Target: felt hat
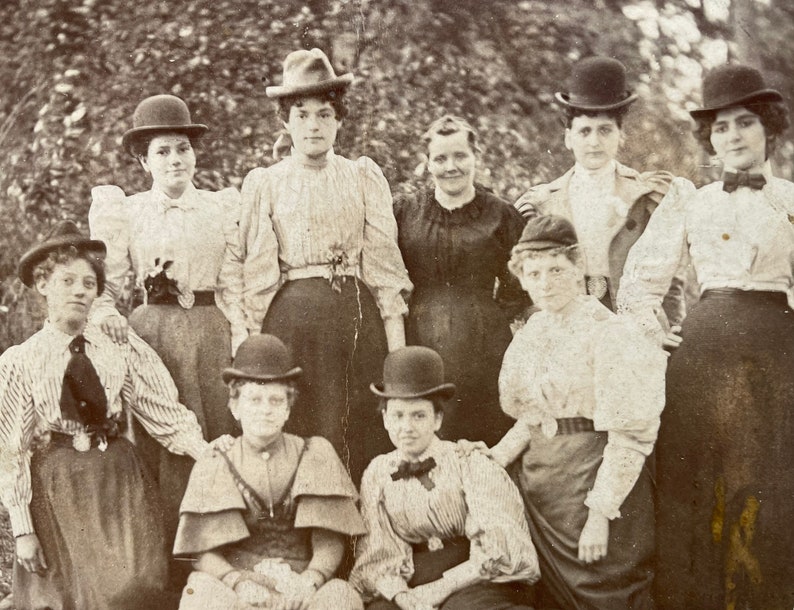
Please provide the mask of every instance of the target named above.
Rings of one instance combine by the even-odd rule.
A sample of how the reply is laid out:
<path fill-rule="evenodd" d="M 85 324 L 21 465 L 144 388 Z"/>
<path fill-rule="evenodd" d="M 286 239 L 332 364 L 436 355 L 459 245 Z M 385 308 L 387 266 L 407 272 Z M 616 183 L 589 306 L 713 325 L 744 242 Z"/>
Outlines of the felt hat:
<path fill-rule="evenodd" d="M 237 350 L 232 366 L 224 369 L 221 375 L 225 384 L 234 379 L 241 379 L 264 382 L 289 380 L 297 377 L 302 374 L 302 369 L 294 365 L 289 351 L 282 341 L 273 335 L 265 334 L 256 334 L 245 339 Z"/>
<path fill-rule="evenodd" d="M 626 83 L 626 70 L 623 64 L 617 60 L 607 57 L 596 56 L 583 59 L 574 65 L 568 83 L 568 92 L 555 92 L 555 97 L 558 102 L 567 107 L 589 111 L 606 111 L 619 109 L 632 103 L 637 99 L 637 95 L 627 90 Z"/>
<path fill-rule="evenodd" d="M 444 399 L 451 398 L 455 392 L 454 384 L 444 382 L 444 366 L 440 355 L 430 348 L 419 346 L 406 346 L 389 353 L 384 361 L 383 380 L 382 384 L 371 384 L 370 388 L 373 393 L 384 398 L 417 398 L 433 396 L 438 396 Z"/>
<path fill-rule="evenodd" d="M 572 223 L 562 216 L 550 215 L 536 216 L 527 221 L 519 241 L 513 249 L 513 253 L 529 250 L 539 251 L 575 245 L 578 241 L 576 233 Z"/>
<path fill-rule="evenodd" d="M 310 50 L 299 50 L 291 53 L 284 59 L 282 85 L 278 86 L 270 86 L 266 88 L 266 95 L 271 98 L 276 98 L 292 96 L 305 96 L 323 93 L 334 90 L 345 89 L 353 82 L 354 78 L 352 72 L 337 76 L 326 54 L 316 47 Z"/>
<path fill-rule="evenodd" d="M 23 254 L 18 265 L 18 276 L 26 286 L 33 287 L 34 283 L 33 272 L 36 266 L 45 260 L 52 251 L 65 246 L 73 246 L 80 252 L 88 253 L 99 258 L 104 258 L 106 254 L 106 246 L 102 241 L 89 239 L 82 234 L 74 221 L 66 220 L 58 223 L 54 226 L 41 243 L 33 247 Z M 98 288 L 98 293 L 101 294 L 104 288 L 104 273 L 97 276 Z"/>
<path fill-rule="evenodd" d="M 776 90 L 767 87 L 762 75 L 759 71 L 749 66 L 734 64 L 725 64 L 709 71 L 704 77 L 702 91 L 703 107 L 689 112 L 694 119 L 718 110 L 754 103 L 784 100 L 782 94 Z"/>
<path fill-rule="evenodd" d="M 133 128 L 125 132 L 122 139 L 122 145 L 124 149 L 131 153 L 131 145 L 140 138 L 166 132 L 182 133 L 191 138 L 197 138 L 203 135 L 208 129 L 206 125 L 193 123 L 187 106 L 183 100 L 173 95 L 163 94 L 149 97 L 140 102 L 133 113 Z"/>

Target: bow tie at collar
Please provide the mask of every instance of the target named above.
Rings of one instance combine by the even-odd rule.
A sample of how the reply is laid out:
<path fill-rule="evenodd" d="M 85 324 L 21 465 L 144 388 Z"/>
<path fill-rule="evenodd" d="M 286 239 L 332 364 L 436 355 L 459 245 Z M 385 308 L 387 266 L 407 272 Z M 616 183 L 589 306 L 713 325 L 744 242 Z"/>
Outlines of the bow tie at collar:
<path fill-rule="evenodd" d="M 162 191 L 155 187 L 152 188 L 152 193 L 155 200 L 162 205 L 164 210 L 176 209 L 189 210 L 198 207 L 198 203 L 193 195 L 196 189 L 192 184 L 189 184 L 180 197 L 175 199 L 170 197 Z"/>
<path fill-rule="evenodd" d="M 391 475 L 392 481 L 397 481 L 401 479 L 417 478 L 427 490 L 432 489 L 434 486 L 427 475 L 436 466 L 436 462 L 433 457 L 429 457 L 424 460 L 416 462 L 410 462 L 406 460 L 401 461 L 396 472 Z"/>
<path fill-rule="evenodd" d="M 739 187 L 744 186 L 754 190 L 759 190 L 763 188 L 767 181 L 763 174 L 759 173 L 754 173 L 739 170 L 737 171 L 725 171 L 722 178 L 723 182 L 723 190 L 729 193 L 736 191 Z"/>

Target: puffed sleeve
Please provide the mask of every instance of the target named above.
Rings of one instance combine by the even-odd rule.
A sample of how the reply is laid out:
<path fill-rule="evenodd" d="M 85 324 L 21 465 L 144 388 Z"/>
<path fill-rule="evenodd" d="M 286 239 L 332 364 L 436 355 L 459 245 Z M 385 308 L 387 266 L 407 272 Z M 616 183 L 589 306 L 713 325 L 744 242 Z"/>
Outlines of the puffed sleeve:
<path fill-rule="evenodd" d="M 126 196 L 120 187 L 111 185 L 92 187 L 92 200 L 88 216 L 91 239 L 104 241 L 107 251 L 105 262 L 106 283 L 103 293 L 94 302 L 91 313 L 92 319 L 100 321 L 109 315 L 121 315 L 114 305 L 120 297 L 128 276 L 133 269 L 129 251 L 129 211 L 126 204 Z"/>
<path fill-rule="evenodd" d="M 361 486 L 361 506 L 363 519 L 368 533 L 357 541 L 355 563 L 350 576 L 350 582 L 362 595 L 367 601 L 380 596 L 390 601 L 398 593 L 409 590 L 408 583 L 413 574 L 413 559 L 411 546 L 394 532 L 382 498 L 382 484 L 389 476 L 384 460 L 375 458 L 363 475 Z"/>
<path fill-rule="evenodd" d="M 687 252 L 685 203 L 695 192 L 694 184 L 682 178 L 676 178 L 672 182 L 667 193 L 651 217 L 646 229 L 630 251 L 625 264 L 618 294 L 618 311 L 632 314 L 645 330 L 658 339 L 662 339 L 657 320 L 662 312 L 662 303 L 673 279 L 680 270 L 680 264 Z"/>
<path fill-rule="evenodd" d="M 271 221 L 271 199 L 269 170 L 262 168 L 256 168 L 249 173 L 244 180 L 241 192 L 241 210 L 239 228 L 243 262 L 242 267 L 242 301 L 248 330 L 253 333 L 259 333 L 267 311 L 280 285 L 279 248 L 278 240 Z"/>
<path fill-rule="evenodd" d="M 32 498 L 30 468 L 30 449 L 35 423 L 35 414 L 29 377 L 19 360 L 19 347 L 12 347 L 5 351 L 0 358 L 0 499 L 8 511 L 14 537 L 34 532 L 29 504 Z"/>
<path fill-rule="evenodd" d="M 215 194 L 219 201 L 222 211 L 222 228 L 226 244 L 223 261 L 218 274 L 216 294 L 216 303 L 230 323 L 232 338 L 232 356 L 237 348 L 248 335 L 243 305 L 243 250 L 240 239 L 239 223 L 241 210 L 240 194 L 233 188 L 227 188 Z"/>
<path fill-rule="evenodd" d="M 665 372 L 667 358 L 664 351 L 643 334 L 630 318 L 617 316 L 606 321 L 602 332 L 598 333 L 593 350 L 595 401 L 593 420 L 595 430 L 608 431 L 608 439 L 593 488 L 587 496 L 585 504 L 612 519 L 620 516 L 619 508 L 634 486 L 647 457 L 652 452 L 659 426 L 659 419 L 665 403 Z"/>
<path fill-rule="evenodd" d="M 195 414 L 179 402 L 178 392 L 170 375 L 159 357 L 149 345 L 130 329 L 127 346 L 128 352 L 126 377 L 122 389 L 122 398 L 148 433 L 170 451 L 177 454 L 190 456 L 195 459 L 204 454 L 209 446 L 204 439 Z"/>
<path fill-rule="evenodd" d="M 544 203 L 550 195 L 551 191 L 548 184 L 540 184 L 531 188 L 522 195 L 513 205 L 525 220 L 528 220 L 544 213 L 542 209 Z"/>
<path fill-rule="evenodd" d="M 528 529 L 524 512 L 524 506 L 518 490 L 507 474 L 505 470 L 480 453 L 473 452 L 462 460 L 462 482 L 468 513 L 465 526 L 466 536 L 471 540 L 470 562 L 479 568 L 480 575 L 490 581 L 501 582 L 519 580 L 535 583 L 540 576 L 537 554 Z"/>
<path fill-rule="evenodd" d="M 361 262 L 362 280 L 372 292 L 383 318 L 401 316 L 408 312 L 406 301 L 413 287 L 411 283 L 398 246 L 397 235 L 397 225 L 394 214 L 389 186 L 380 168 L 369 157 L 360 157 L 357 162 L 361 188 L 363 192 L 365 204 L 365 224 Z"/>

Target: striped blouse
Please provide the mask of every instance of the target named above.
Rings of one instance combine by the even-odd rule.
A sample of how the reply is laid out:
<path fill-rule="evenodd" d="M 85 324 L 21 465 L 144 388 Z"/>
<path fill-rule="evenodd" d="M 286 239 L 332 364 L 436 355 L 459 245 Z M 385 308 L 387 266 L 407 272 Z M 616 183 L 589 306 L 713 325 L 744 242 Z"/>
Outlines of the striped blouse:
<path fill-rule="evenodd" d="M 526 523 L 522 501 L 516 488 L 504 470 L 482 454 L 459 455 L 453 443 L 435 438 L 421 459 L 433 457 L 438 465 L 428 473 L 434 488 L 428 491 L 416 477 L 394 481 L 391 476 L 397 469 L 402 457 L 397 451 L 376 457 L 364 473 L 361 486 L 362 512 L 369 533 L 358 542 L 355 565 L 349 579 L 367 600 L 380 596 L 390 599 L 407 588 L 414 571 L 411 544 L 429 543 L 430 548 L 439 541 L 464 536 L 471 540 L 470 560 L 466 563 L 484 579 L 497 582 L 520 581 L 535 582 L 539 577 L 538 559 Z"/>
<path fill-rule="evenodd" d="M 47 322 L 42 329 L 20 345 L 11 347 L 0 356 L 0 499 L 9 512 L 13 532 L 15 536 L 34 532 L 29 507 L 31 499 L 30 459 L 34 442 L 46 442 L 48 432 L 59 432 L 73 435 L 82 429 L 82 424 L 61 418 L 60 397 L 64 373 L 71 356 L 68 345 L 73 338 Z M 179 403 L 177 391 L 169 374 L 157 355 L 147 344 L 130 330 L 127 344 L 117 345 L 96 326 L 89 323 L 85 330 L 86 352 L 107 392 L 109 415 L 121 413 L 127 406 L 147 431 L 170 451 L 196 458 L 207 450 L 208 444 L 204 440 L 194 414 Z"/>

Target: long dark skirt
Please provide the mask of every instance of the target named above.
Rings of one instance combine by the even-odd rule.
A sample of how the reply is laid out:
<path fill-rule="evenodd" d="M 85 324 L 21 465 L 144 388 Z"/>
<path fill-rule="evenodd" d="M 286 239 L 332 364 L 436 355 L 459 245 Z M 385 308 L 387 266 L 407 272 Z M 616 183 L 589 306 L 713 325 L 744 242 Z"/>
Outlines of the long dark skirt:
<path fill-rule="evenodd" d="M 17 610 L 131 610 L 139 608 L 160 608 L 167 575 L 167 554 L 155 486 L 132 445 L 124 439 L 111 440 L 105 453 L 93 448 L 87 452 L 76 452 L 68 439 L 54 439 L 50 444 L 34 453 L 31 463 L 33 524 L 49 568 L 42 576 L 27 572 L 16 563 L 14 571 L 14 600 Z"/>
<path fill-rule="evenodd" d="M 539 432 L 533 435 L 530 447 L 516 464 L 519 485 L 526 507 L 530 531 L 539 556 L 541 575 L 540 587 L 562 608 L 569 610 L 599 609 L 604 610 L 645 610 L 653 607 L 652 596 L 654 535 L 652 482 L 648 469 L 644 468 L 635 486 L 620 508 L 621 516 L 610 521 L 607 556 L 589 565 L 578 560 L 578 541 L 590 511 L 584 504 L 587 493 L 593 486 L 608 436 L 602 432 L 579 432 L 547 438 Z"/>
<path fill-rule="evenodd" d="M 656 599 L 660 608 L 748 608 L 770 610 L 794 607 L 794 427 L 794 318 L 783 293 L 707 291 L 683 324 L 684 341 L 671 357 L 667 375 L 667 400 L 657 444 L 658 508 L 657 523 L 658 557 Z"/>
<path fill-rule="evenodd" d="M 500 306 L 495 302 L 491 291 L 473 287 L 450 287 L 440 285 L 418 288 L 411 299 L 409 315 L 406 320 L 406 338 L 408 344 L 426 346 L 438 351 L 444 362 L 446 380 L 456 385 L 456 395 L 445 410 L 440 436 L 448 440 L 466 439 L 483 441 L 490 446 L 497 443 L 512 425 L 513 421 L 503 413 L 499 405 L 498 379 L 504 353 L 512 339 L 508 318 Z"/>
<path fill-rule="evenodd" d="M 238 435 L 238 431 L 235 421 L 228 408 L 228 391 L 221 377 L 221 371 L 231 364 L 231 343 L 229 322 L 216 306 L 196 306 L 188 310 L 176 305 L 144 305 L 135 309 L 129 319 L 130 325 L 159 355 L 172 377 L 178 390 L 180 402 L 195 413 L 206 440 L 212 440 L 224 434 Z M 172 544 L 175 536 L 179 517 L 179 508 L 193 464 L 192 457 L 174 455 L 147 434 L 136 420 L 133 425 L 136 444 L 143 459 L 157 480 L 163 505 L 166 539 Z M 172 562 L 173 589 L 180 591 L 191 569 L 189 562 Z"/>
<path fill-rule="evenodd" d="M 286 282 L 276 295 L 264 320 L 263 331 L 279 337 L 291 350 L 296 362 L 304 371 L 301 381 L 301 397 L 287 424 L 288 431 L 301 436 L 321 435 L 331 442 L 347 466 L 354 481 L 358 483 L 365 467 L 374 456 L 392 450 L 377 408 L 379 402 L 369 389 L 369 384 L 380 381 L 383 363 L 387 350 L 382 320 L 373 298 L 365 285 L 349 277 L 343 284 L 341 293 L 335 292 L 325 278 L 312 278 Z"/>

